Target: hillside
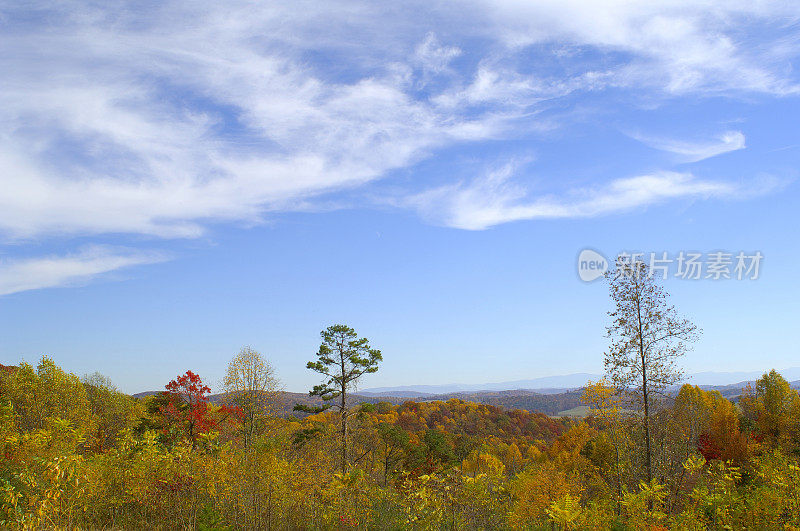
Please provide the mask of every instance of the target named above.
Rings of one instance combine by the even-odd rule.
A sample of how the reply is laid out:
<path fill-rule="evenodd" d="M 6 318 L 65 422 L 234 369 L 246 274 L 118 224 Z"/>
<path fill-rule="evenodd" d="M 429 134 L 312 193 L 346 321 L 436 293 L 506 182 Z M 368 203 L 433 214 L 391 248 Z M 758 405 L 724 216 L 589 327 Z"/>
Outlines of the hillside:
<path fill-rule="evenodd" d="M 444 401 L 455 399 L 500 407 L 509 410 L 517 409 L 532 412 L 537 412 L 552 416 L 556 415 L 561 411 L 567 410 L 581 405 L 580 399 L 581 395 L 580 390 L 549 394 L 544 394 L 527 390 L 515 390 L 515 391 L 460 393 L 451 393 L 410 396 L 392 396 L 353 394 L 348 400 L 352 404 L 366 403 L 371 404 L 386 402 L 396 405 L 400 405 L 406 402 L 425 402 Z M 311 397 L 306 393 L 284 392 L 280 393 L 278 403 L 282 414 L 300 417 L 306 417 L 305 413 L 293 411 L 295 404 L 300 404 L 310 406 L 319 406 L 323 404 L 322 400 L 317 397 Z M 224 394 L 214 394 L 209 397 L 210 402 L 221 405 L 224 401 Z M 158 390 L 133 394 L 133 398 L 141 398 L 157 394 Z"/>
<path fill-rule="evenodd" d="M 420 402 L 446 401 L 454 398 L 465 401 L 501 407 L 507 410 L 520 410 L 543 413 L 550 416 L 559 416 L 565 411 L 564 416 L 573 416 L 575 409 L 584 405 L 581 401 L 582 389 L 571 390 L 559 392 L 543 392 L 536 390 L 519 389 L 506 391 L 459 392 L 436 394 L 426 394 L 407 392 L 395 395 L 373 394 L 352 394 L 349 401 L 353 404 L 365 403 L 372 404 L 383 402 L 399 405 L 409 401 Z M 308 414 L 293 411 L 294 405 L 320 406 L 323 402 L 317 397 L 310 397 L 307 393 L 281 392 L 279 400 L 281 414 L 304 417 Z M 702 389 L 709 391 L 718 391 L 726 398 L 735 402 L 748 384 L 753 386 L 754 382 L 744 381 L 722 386 L 698 386 Z M 223 403 L 223 394 L 210 395 L 210 402 L 218 404 Z M 157 391 L 149 391 L 132 395 L 139 398 L 157 393 Z M 793 389 L 800 389 L 800 380 L 789 383 Z M 670 391 L 671 395 L 676 394 L 679 388 L 677 386 Z"/>
<path fill-rule="evenodd" d="M 557 393 L 541 393 L 529 390 L 468 392 L 405 396 L 392 396 L 353 394 L 349 399 L 349 403 L 354 404 L 366 403 L 371 404 L 386 402 L 396 405 L 400 405 L 406 402 L 425 402 L 444 401 L 455 399 L 500 407 L 509 410 L 522 410 L 541 413 L 551 416 L 558 416 L 562 413 L 583 406 L 581 399 L 582 389 Z M 305 393 L 281 392 L 278 402 L 281 415 L 304 418 L 308 414 L 292 410 L 296 404 L 311 406 L 319 406 L 324 403 L 317 397 L 311 397 Z M 727 399 L 736 401 L 744 388 L 750 382 L 741 382 L 725 386 L 699 386 L 705 390 L 717 390 Z M 224 394 L 214 394 L 209 397 L 210 403 L 223 404 Z M 140 398 L 156 394 L 157 390 L 134 394 L 133 397 Z M 800 380 L 791 383 L 793 389 L 800 389 Z M 678 392 L 676 387 L 672 392 Z"/>

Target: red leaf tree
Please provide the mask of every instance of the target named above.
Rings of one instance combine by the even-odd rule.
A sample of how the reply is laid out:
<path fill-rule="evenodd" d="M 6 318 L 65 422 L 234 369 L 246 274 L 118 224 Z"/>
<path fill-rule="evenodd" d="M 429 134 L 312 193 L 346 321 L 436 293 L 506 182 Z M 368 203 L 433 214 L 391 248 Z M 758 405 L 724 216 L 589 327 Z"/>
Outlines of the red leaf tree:
<path fill-rule="evenodd" d="M 162 414 L 169 420 L 170 424 L 182 427 L 186 435 L 195 446 L 198 435 L 209 432 L 216 427 L 216 421 L 212 416 L 209 408 L 208 397 L 211 391 L 209 387 L 203 384 L 201 377 L 188 369 L 185 374 L 178 377 L 167 384 L 163 393 L 166 399 L 166 404 L 160 408 Z"/>

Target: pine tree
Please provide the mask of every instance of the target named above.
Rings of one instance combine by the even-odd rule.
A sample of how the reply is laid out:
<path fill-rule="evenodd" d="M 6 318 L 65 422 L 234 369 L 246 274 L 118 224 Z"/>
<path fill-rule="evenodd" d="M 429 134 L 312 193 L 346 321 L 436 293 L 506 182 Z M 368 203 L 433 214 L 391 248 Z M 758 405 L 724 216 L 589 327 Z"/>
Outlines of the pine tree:
<path fill-rule="evenodd" d="M 347 401 L 347 396 L 364 374 L 373 373 L 378 370 L 378 363 L 383 360 L 380 350 L 371 348 L 367 338 L 359 338 L 354 329 L 342 324 L 336 324 L 321 332 L 322 342 L 317 353 L 317 360 L 308 362 L 307 368 L 322 375 L 325 379 L 322 383 L 317 385 L 308 394 L 312 396 L 318 396 L 326 403 L 322 406 L 314 408 L 299 404 L 295 406 L 295 410 L 318 413 L 333 407 L 338 409 L 340 417 L 340 445 L 342 474 L 346 473 L 348 465 L 347 453 L 348 421 L 350 411 Z"/>

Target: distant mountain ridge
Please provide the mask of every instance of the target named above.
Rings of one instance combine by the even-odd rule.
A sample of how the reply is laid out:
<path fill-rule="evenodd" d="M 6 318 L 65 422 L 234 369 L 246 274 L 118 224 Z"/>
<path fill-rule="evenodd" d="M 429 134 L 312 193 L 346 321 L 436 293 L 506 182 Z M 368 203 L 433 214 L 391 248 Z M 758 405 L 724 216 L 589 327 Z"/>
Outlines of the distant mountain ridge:
<path fill-rule="evenodd" d="M 453 384 L 431 385 L 414 385 L 370 388 L 358 391 L 361 395 L 387 395 L 398 396 L 398 393 L 402 393 L 406 396 L 416 396 L 453 393 L 465 393 L 487 391 L 506 391 L 528 389 L 534 389 L 540 392 L 547 390 L 554 392 L 562 392 L 566 390 L 583 387 L 587 381 L 600 379 L 602 375 L 587 373 L 576 373 L 572 374 L 542 377 L 532 379 L 480 384 Z"/>
<path fill-rule="evenodd" d="M 584 416 L 588 411 L 581 399 L 582 389 L 576 389 L 557 392 L 550 388 L 547 393 L 537 390 L 524 389 L 497 391 L 483 391 L 423 394 L 405 391 L 394 394 L 368 394 L 363 392 L 349 396 L 350 404 L 387 402 L 401 404 L 408 401 L 425 402 L 455 399 L 496 406 L 506 409 L 522 409 L 532 412 L 539 412 L 552 416 L 575 416 L 575 408 L 584 408 L 581 412 Z M 298 403 L 313 406 L 321 405 L 322 401 L 317 397 L 311 397 L 306 393 L 280 392 L 278 400 L 278 408 L 282 415 L 304 417 L 308 414 L 293 411 L 293 406 Z M 748 383 L 752 384 L 754 380 L 746 380 L 721 386 L 697 384 L 704 389 L 718 391 L 725 397 L 736 402 Z M 211 403 L 220 404 L 224 399 L 223 393 L 209 396 Z M 132 395 L 140 398 L 159 393 L 158 391 L 149 391 Z M 800 389 L 800 381 L 793 381 L 789 384 L 795 389 Z M 677 392 L 678 386 L 671 388 L 671 394 Z"/>
<path fill-rule="evenodd" d="M 541 394 L 551 394 L 567 392 L 584 387 L 588 381 L 596 381 L 602 378 L 602 374 L 584 373 L 573 373 L 573 374 L 550 376 L 531 379 L 477 384 L 410 385 L 369 388 L 357 391 L 362 396 L 383 396 L 415 398 L 424 396 L 444 394 L 528 390 L 533 390 Z M 738 371 L 732 372 L 706 371 L 687 375 L 683 383 L 702 386 L 733 386 L 744 385 L 761 377 L 765 371 Z M 789 381 L 800 380 L 800 368 L 795 367 L 778 371 Z"/>

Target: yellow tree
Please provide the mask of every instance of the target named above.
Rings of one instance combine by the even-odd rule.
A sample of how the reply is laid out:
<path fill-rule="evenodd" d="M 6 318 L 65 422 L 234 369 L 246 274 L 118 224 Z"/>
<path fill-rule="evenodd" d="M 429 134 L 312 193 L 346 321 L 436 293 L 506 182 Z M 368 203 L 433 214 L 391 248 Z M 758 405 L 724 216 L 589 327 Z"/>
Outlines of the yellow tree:
<path fill-rule="evenodd" d="M 620 410 L 621 398 L 614 388 L 610 387 L 604 379 L 597 382 L 588 382 L 581 399 L 586 404 L 592 408 L 592 414 L 608 427 L 611 436 L 611 440 L 614 450 L 614 474 L 616 482 L 617 506 L 617 514 L 619 514 L 622 497 L 622 467 L 621 450 L 622 442 L 620 420 Z"/>
<path fill-rule="evenodd" d="M 270 523 L 272 518 L 273 476 L 264 469 L 266 453 L 252 450 L 255 439 L 267 428 L 267 419 L 275 414 L 280 391 L 280 383 L 272 366 L 255 350 L 246 345 L 230 360 L 223 383 L 225 401 L 228 406 L 238 411 L 242 424 L 243 451 L 235 453 L 236 473 L 232 473 L 230 479 L 231 487 L 236 491 L 241 515 L 236 513 L 236 524 L 245 528 L 263 528 L 264 518 Z"/>
<path fill-rule="evenodd" d="M 504 462 L 506 469 L 511 474 L 515 474 L 522 469 L 523 459 L 522 454 L 518 446 L 515 442 L 512 442 L 505 451 Z"/>
<path fill-rule="evenodd" d="M 84 433 L 90 429 L 91 413 L 86 389 L 78 377 L 61 369 L 51 358 L 43 356 L 35 369 L 30 364 L 22 362 L 17 369 L 3 376 L 1 394 L 7 396 L 13 405 L 16 414 L 19 428 L 24 432 L 37 429 L 45 429 L 49 424 L 49 419 L 59 418 L 70 422 L 73 427 Z"/>
<path fill-rule="evenodd" d="M 725 398 L 717 391 L 706 391 L 696 386 L 685 384 L 680 390 L 675 400 L 673 415 L 677 425 L 677 436 L 682 437 L 685 446 L 679 457 L 682 463 L 693 450 L 700 449 L 706 459 L 739 460 L 746 451 L 746 445 L 740 431 L 739 416 L 735 405 Z"/>
<path fill-rule="evenodd" d="M 708 426 L 717 396 L 689 384 L 685 384 L 681 388 L 675 400 L 673 411 L 685 438 L 690 446 L 696 446 L 698 438 L 701 434 L 708 430 Z M 718 398 L 723 398 L 717 391 Z"/>
<path fill-rule="evenodd" d="M 92 417 L 93 432 L 89 441 L 89 447 L 98 452 L 102 452 L 114 446 L 120 437 L 123 431 L 131 425 L 135 416 L 143 414 L 143 407 L 141 402 L 127 395 L 120 392 L 114 387 L 109 378 L 98 373 L 94 373 L 83 377 L 82 381 L 86 390 Z"/>
<path fill-rule="evenodd" d="M 755 389 L 748 385 L 740 400 L 741 405 L 746 417 L 756 425 L 759 430 L 771 443 L 775 444 L 784 440 L 790 435 L 797 431 L 800 414 L 800 399 L 797 392 L 791 388 L 788 382 L 776 370 L 771 370 L 756 381 Z"/>
<path fill-rule="evenodd" d="M 249 448 L 258 432 L 264 427 L 265 419 L 276 413 L 277 403 L 281 389 L 280 380 L 276 377 L 274 369 L 268 361 L 264 360 L 260 353 L 249 347 L 243 347 L 239 352 L 229 363 L 223 383 L 226 401 L 231 406 L 237 407 L 241 410 L 245 448 Z"/>
<path fill-rule="evenodd" d="M 535 527 L 548 517 L 547 511 L 554 502 L 569 496 L 575 499 L 579 499 L 583 489 L 576 472 L 568 471 L 554 460 L 550 460 L 539 463 L 534 463 L 518 474 L 511 484 L 511 491 L 514 496 L 514 503 L 509 516 L 513 528 L 522 528 Z"/>

